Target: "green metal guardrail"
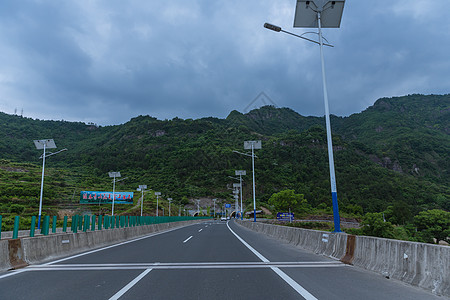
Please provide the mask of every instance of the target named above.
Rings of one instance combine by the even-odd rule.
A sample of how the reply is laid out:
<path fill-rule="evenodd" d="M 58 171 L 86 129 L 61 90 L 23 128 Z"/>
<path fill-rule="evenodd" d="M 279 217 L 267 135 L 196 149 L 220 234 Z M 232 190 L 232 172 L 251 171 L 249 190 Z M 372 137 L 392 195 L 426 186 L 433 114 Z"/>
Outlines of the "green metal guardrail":
<path fill-rule="evenodd" d="M 211 219 L 211 217 L 174 216 L 119 216 L 97 215 L 74 215 L 72 218 L 70 228 L 72 233 L 92 231 L 96 231 L 96 223 L 97 225 L 97 230 L 105 230 L 117 228 L 121 228 L 141 226 L 173 222 L 204 219 Z M 41 230 L 41 235 L 48 235 L 50 228 L 50 216 L 45 216 L 44 219 Z M 14 239 L 18 238 L 20 220 L 20 216 L 15 216 L 14 221 L 14 226 L 12 238 Z M 36 216 L 32 216 L 29 237 L 35 237 L 36 221 Z M 52 233 L 57 233 L 57 216 L 52 216 Z M 67 228 L 69 221 L 67 216 L 64 216 L 63 223 L 62 232 L 67 232 Z M 1 240 L 2 224 L 2 217 L 0 214 L 0 238 Z"/>

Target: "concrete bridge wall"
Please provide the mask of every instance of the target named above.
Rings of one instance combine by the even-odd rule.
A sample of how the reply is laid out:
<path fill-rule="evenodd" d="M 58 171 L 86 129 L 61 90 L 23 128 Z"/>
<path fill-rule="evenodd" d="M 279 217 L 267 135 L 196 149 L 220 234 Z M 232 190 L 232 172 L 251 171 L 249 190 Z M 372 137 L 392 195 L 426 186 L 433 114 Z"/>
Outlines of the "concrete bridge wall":
<path fill-rule="evenodd" d="M 335 233 L 297 228 L 247 221 L 237 220 L 238 224 L 250 229 L 284 241 L 309 251 L 336 259 L 355 266 L 379 273 L 387 278 L 392 278 L 428 290 L 437 295 L 450 296 L 450 247 L 437 245 L 380 238 L 372 237 L 348 235 L 344 233 Z"/>

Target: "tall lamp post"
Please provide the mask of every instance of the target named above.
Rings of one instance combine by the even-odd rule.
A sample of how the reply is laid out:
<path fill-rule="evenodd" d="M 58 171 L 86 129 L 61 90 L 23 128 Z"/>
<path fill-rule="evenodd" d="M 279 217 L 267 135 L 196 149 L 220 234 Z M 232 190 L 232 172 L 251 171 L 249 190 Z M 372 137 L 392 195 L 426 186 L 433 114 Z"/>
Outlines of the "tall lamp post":
<path fill-rule="evenodd" d="M 142 217 L 143 213 L 143 208 L 144 196 L 144 192 L 147 188 L 147 185 L 139 185 L 139 188 L 137 188 L 137 191 L 141 191 L 142 192 L 141 205 L 141 214 L 140 214 Z"/>
<path fill-rule="evenodd" d="M 109 172 L 109 177 L 112 177 L 113 179 L 113 192 L 112 207 L 112 211 L 111 215 L 114 216 L 114 210 L 115 194 L 115 189 L 116 177 L 121 177 L 121 176 L 120 172 Z"/>
<path fill-rule="evenodd" d="M 171 216 L 171 206 L 172 198 L 167 198 L 169 205 L 169 209 L 168 207 L 169 211 L 169 214 L 167 215 Z"/>
<path fill-rule="evenodd" d="M 243 220 L 243 200 L 242 193 L 243 195 L 242 188 L 242 176 L 246 175 L 246 171 L 244 170 L 236 170 L 235 173 L 235 175 L 239 175 L 240 185 L 240 202 L 241 216 L 241 220 Z"/>
<path fill-rule="evenodd" d="M 216 208 L 216 203 L 217 199 L 212 199 L 214 203 L 214 220 L 216 217 L 216 209 L 215 206 Z"/>
<path fill-rule="evenodd" d="M 238 152 L 239 151 L 232 151 L 234 152 L 243 155 L 252 157 L 252 169 L 253 189 L 253 198 L 254 218 L 254 222 L 256 222 L 256 206 L 255 185 L 255 177 L 254 158 L 256 157 L 254 154 L 254 150 L 257 149 L 261 149 L 262 147 L 261 140 L 256 140 L 258 141 L 245 141 L 244 144 L 244 149 L 250 149 L 252 150 L 251 154 Z"/>
<path fill-rule="evenodd" d="M 33 141 L 35 145 L 36 149 L 40 150 L 43 149 L 43 153 L 41 157 L 43 160 L 42 173 L 41 180 L 40 199 L 38 217 L 38 229 L 40 229 L 40 224 L 42 211 L 43 189 L 44 177 L 45 165 L 45 161 L 46 157 L 53 155 L 54 155 L 63 151 L 65 151 L 68 149 L 63 149 L 57 152 L 53 153 L 46 154 L 46 149 L 52 149 L 57 148 L 55 143 L 53 139 L 45 139 L 43 140 L 35 140 Z"/>
<path fill-rule="evenodd" d="M 251 149 L 252 165 L 252 169 L 253 189 L 253 198 L 254 218 L 254 222 L 256 222 L 256 205 L 255 186 L 255 176 L 254 157 L 255 159 L 254 150 L 257 149 L 262 149 L 261 140 L 256 140 L 258 141 L 245 141 L 244 144 L 244 149 Z"/>
<path fill-rule="evenodd" d="M 309 28 L 318 28 L 318 32 L 319 42 L 306 39 L 320 45 L 320 53 L 322 74 L 324 101 L 328 151 L 331 189 L 333 209 L 335 232 L 341 232 L 340 227 L 340 221 L 338 205 L 337 192 L 335 174 L 332 141 L 331 129 L 329 113 L 328 96 L 325 70 L 323 50 L 323 45 L 332 46 L 323 42 L 322 28 L 339 28 L 342 16 L 345 0 L 337 1 L 317 0 L 311 1 L 301 0 L 297 0 L 294 22 L 294 27 Z M 281 27 L 266 23 L 264 27 L 277 32 L 283 32 L 305 39 L 305 38 L 282 30 Z"/>
<path fill-rule="evenodd" d="M 233 183 L 233 196 L 235 200 L 235 217 L 238 218 L 238 214 L 240 210 L 239 207 L 239 191 L 241 187 L 240 183 Z"/>
<path fill-rule="evenodd" d="M 158 209 L 159 201 L 159 197 L 161 194 L 161 192 L 155 192 L 155 194 L 157 198 L 156 213 L 157 218 L 158 216 Z"/>

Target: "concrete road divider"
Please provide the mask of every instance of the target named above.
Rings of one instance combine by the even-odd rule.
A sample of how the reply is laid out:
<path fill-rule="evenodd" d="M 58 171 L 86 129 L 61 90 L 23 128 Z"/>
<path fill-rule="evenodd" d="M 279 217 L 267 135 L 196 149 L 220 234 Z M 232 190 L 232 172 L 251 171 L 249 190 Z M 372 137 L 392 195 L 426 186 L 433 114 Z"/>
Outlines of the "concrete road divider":
<path fill-rule="evenodd" d="M 236 220 L 238 224 L 250 229 L 287 242 L 306 250 L 340 260 L 345 263 L 349 264 L 382 274 L 385 278 L 392 278 L 425 289 L 437 295 L 450 297 L 450 247 L 437 245 L 388 239 L 372 237 L 348 235 L 344 233 L 335 233 L 305 229 L 256 222 Z"/>
<path fill-rule="evenodd" d="M 153 233 L 197 223 L 204 222 L 205 219 L 193 220 L 129 227 L 74 233 L 65 233 L 34 237 L 25 237 L 16 239 L 0 240 L 0 271 L 4 271 L 23 267 L 29 264 L 39 263 L 55 259 L 114 244 Z"/>
<path fill-rule="evenodd" d="M 3 270 L 7 270 L 11 268 L 11 265 L 9 261 L 9 257 L 8 240 L 0 240 L 0 271 Z"/>

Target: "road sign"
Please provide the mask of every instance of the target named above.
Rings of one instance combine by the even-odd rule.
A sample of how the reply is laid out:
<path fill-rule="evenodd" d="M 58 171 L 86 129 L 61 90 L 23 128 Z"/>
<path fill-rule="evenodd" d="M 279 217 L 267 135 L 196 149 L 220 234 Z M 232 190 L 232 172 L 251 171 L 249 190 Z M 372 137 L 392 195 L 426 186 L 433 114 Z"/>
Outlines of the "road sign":
<path fill-rule="evenodd" d="M 286 221 L 294 220 L 294 213 L 277 213 L 277 220 L 281 220 Z"/>
<path fill-rule="evenodd" d="M 225 208 L 231 208 L 231 204 L 225 204 Z"/>

